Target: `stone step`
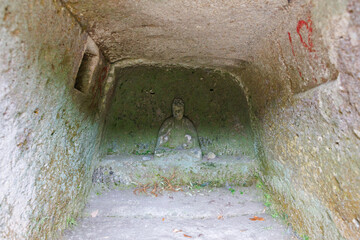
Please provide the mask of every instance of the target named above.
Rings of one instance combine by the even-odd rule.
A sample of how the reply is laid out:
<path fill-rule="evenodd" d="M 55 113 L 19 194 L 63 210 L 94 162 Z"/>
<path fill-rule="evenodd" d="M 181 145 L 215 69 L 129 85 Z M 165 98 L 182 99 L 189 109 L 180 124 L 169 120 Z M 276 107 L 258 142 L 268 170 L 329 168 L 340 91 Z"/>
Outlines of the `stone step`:
<path fill-rule="evenodd" d="M 163 177 L 170 178 L 173 176 L 172 183 L 176 185 L 197 185 L 224 186 L 227 184 L 233 185 L 248 186 L 252 184 L 255 180 L 254 176 L 257 171 L 258 167 L 257 161 L 245 156 L 238 157 L 232 156 L 219 156 L 210 160 L 204 158 L 200 161 L 190 162 L 173 161 L 169 162 L 156 160 L 150 155 L 141 156 L 135 155 L 109 155 L 100 161 L 94 172 L 93 181 L 94 185 L 104 185 L 111 188 L 128 186 L 132 184 L 136 185 L 147 184 L 154 185 L 155 183 L 160 184 L 164 181 Z"/>
<path fill-rule="evenodd" d="M 99 194 L 93 192 L 85 209 L 83 218 L 77 220 L 77 225 L 65 232 L 64 240 L 96 240 L 100 239 L 123 240 L 148 240 L 191 239 L 213 240 L 223 239 L 234 240 L 241 239 L 245 240 L 266 239 L 288 240 L 296 238 L 290 227 L 281 224 L 279 220 L 273 218 L 265 213 L 265 206 L 259 201 L 260 197 L 254 186 L 250 187 L 234 187 L 233 193 L 225 188 L 204 188 L 197 190 L 188 189 L 183 192 L 164 192 L 157 197 L 150 195 L 143 194 L 134 195 L 133 189 L 121 190 L 113 190 Z M 264 218 L 260 221 L 252 221 L 253 216 Z"/>
<path fill-rule="evenodd" d="M 200 192 L 192 193 L 184 189 L 187 192 L 163 192 L 161 197 L 156 197 L 149 194 L 139 193 L 135 195 L 132 190 L 104 192 L 99 195 L 92 196 L 87 210 L 84 211 L 85 216 L 90 216 L 93 210 L 100 206 L 108 206 L 105 208 L 99 208 L 96 216 L 111 217 L 158 217 L 201 218 L 215 218 L 220 214 L 225 217 L 232 217 L 253 214 L 260 214 L 264 209 L 259 197 L 253 188 L 244 187 L 238 190 L 233 193 L 225 188 L 220 189 L 198 190 Z M 158 207 L 163 205 L 163 209 Z"/>

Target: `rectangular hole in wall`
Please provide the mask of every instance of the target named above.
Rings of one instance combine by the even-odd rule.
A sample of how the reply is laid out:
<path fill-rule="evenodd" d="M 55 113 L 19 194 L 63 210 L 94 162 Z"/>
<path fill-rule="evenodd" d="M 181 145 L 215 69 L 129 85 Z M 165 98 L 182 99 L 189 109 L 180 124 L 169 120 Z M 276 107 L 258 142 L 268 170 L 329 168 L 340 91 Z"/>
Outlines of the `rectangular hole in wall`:
<path fill-rule="evenodd" d="M 97 57 L 96 56 L 86 51 L 83 56 L 82 61 L 77 74 L 75 82 L 74 88 L 84 93 L 85 93 L 91 80 L 92 74 L 92 66 L 93 58 Z"/>
<path fill-rule="evenodd" d="M 94 41 L 89 37 L 88 37 L 83 57 L 75 79 L 74 88 L 83 93 L 87 94 L 90 88 L 93 83 L 93 75 L 99 63 L 100 58 L 99 55 L 99 50 Z"/>

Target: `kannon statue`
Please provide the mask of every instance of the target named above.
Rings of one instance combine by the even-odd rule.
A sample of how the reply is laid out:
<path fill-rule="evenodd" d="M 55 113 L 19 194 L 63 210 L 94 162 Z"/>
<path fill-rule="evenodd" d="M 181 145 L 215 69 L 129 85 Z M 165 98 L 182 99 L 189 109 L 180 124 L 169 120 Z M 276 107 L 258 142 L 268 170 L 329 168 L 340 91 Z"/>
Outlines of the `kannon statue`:
<path fill-rule="evenodd" d="M 184 116 L 184 101 L 179 98 L 174 98 L 172 105 L 172 112 L 173 116 L 168 118 L 163 123 L 159 131 L 157 142 L 155 150 L 155 154 L 154 158 L 166 160 L 187 160 L 201 160 L 202 154 L 198 139 L 197 132 L 193 123 L 189 119 Z"/>

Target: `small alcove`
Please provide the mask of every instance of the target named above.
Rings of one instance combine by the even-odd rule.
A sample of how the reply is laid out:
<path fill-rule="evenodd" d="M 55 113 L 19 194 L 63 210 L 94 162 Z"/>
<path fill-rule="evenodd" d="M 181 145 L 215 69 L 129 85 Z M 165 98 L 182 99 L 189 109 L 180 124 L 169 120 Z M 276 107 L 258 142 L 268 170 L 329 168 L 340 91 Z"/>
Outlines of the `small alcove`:
<path fill-rule="evenodd" d="M 99 50 L 94 41 L 89 37 L 88 38 L 83 56 L 75 79 L 74 88 L 81 92 L 85 94 L 87 94 L 90 88 L 90 87 L 93 83 L 93 77 L 97 64 L 98 66 L 99 60 Z"/>

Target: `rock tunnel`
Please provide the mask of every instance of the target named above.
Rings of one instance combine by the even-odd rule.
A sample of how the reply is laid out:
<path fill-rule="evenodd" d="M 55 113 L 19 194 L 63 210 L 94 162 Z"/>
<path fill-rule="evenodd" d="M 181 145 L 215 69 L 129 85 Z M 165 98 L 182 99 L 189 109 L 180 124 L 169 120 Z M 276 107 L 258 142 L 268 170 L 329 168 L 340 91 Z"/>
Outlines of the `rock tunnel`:
<path fill-rule="evenodd" d="M 14 0 L 0 2 L 0 157 L 0 239 L 60 239 L 70 220 L 79 216 L 96 181 L 114 181 L 104 175 L 108 169 L 114 156 L 126 154 L 135 158 L 145 158 L 153 153 L 157 134 L 162 121 L 171 115 L 171 101 L 178 96 L 185 101 L 185 115 L 192 120 L 197 129 L 203 157 L 214 155 L 216 160 L 228 156 L 232 159 L 229 175 L 220 176 L 208 166 L 206 174 L 194 173 L 187 180 L 194 178 L 201 183 L 207 177 L 221 187 L 229 181 L 247 185 L 260 183 L 272 210 L 283 217 L 303 239 L 360 239 L 360 2 L 356 0 L 233 0 L 229 1 L 191 0 L 135 0 Z M 147 167 L 143 165 L 132 168 L 117 166 L 118 181 L 130 171 L 141 169 L 139 178 L 143 178 Z M 183 184 L 188 184 L 185 175 Z"/>

